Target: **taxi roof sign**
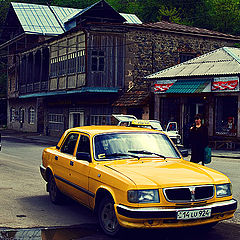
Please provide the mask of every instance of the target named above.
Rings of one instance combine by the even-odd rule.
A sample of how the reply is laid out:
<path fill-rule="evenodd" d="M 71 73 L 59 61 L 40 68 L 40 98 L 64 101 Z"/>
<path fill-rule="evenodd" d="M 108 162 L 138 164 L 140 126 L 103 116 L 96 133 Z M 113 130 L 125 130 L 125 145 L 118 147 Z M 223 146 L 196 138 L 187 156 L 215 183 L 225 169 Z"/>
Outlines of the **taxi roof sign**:
<path fill-rule="evenodd" d="M 150 122 L 147 120 L 133 120 L 131 123 L 131 125 L 138 125 L 151 126 Z"/>

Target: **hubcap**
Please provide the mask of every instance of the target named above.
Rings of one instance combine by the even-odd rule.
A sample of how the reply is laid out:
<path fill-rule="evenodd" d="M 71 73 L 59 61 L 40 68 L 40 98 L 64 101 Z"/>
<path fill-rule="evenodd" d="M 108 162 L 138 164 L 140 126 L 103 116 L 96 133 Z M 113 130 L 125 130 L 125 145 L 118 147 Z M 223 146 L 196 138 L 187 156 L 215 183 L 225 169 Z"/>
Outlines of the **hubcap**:
<path fill-rule="evenodd" d="M 101 219 L 104 227 L 108 232 L 113 232 L 117 229 L 118 225 L 118 222 L 115 214 L 114 207 L 112 203 L 108 203 L 103 207 L 101 215 Z"/>

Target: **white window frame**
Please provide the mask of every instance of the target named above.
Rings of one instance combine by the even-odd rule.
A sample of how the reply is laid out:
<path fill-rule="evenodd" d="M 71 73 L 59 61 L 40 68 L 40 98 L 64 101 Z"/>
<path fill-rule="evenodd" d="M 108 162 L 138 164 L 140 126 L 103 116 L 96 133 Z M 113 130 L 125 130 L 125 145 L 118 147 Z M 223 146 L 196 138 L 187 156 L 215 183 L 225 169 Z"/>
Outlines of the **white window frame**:
<path fill-rule="evenodd" d="M 34 123 L 35 125 L 36 112 L 34 107 L 30 107 L 28 111 L 28 120 L 29 124 L 33 125 Z"/>

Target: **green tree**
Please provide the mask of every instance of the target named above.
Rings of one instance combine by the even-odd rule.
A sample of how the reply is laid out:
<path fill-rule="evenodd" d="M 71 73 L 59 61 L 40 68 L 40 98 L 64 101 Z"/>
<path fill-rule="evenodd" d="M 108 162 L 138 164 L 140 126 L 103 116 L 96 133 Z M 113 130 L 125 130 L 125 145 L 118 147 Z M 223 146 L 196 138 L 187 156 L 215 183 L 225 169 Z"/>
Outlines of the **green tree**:
<path fill-rule="evenodd" d="M 207 14 L 208 14 L 208 20 L 210 24 L 210 28 L 221 32 L 228 33 L 239 34 L 240 32 L 239 22 L 240 20 L 240 12 L 239 1 L 237 0 L 206 0 L 206 3 L 209 7 Z"/>
<path fill-rule="evenodd" d="M 159 14 L 157 18 L 160 22 L 164 16 L 169 18 L 169 21 L 176 23 L 180 23 L 182 22 L 181 15 L 180 11 L 175 8 L 171 8 L 171 9 L 165 6 L 161 6 L 159 10 Z"/>

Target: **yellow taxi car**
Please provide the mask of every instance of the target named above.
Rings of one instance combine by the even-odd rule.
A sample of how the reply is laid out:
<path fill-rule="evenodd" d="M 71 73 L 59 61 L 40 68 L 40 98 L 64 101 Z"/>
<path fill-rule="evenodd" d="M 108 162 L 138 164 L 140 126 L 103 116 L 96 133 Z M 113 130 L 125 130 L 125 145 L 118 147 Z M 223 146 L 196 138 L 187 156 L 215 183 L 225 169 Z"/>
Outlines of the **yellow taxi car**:
<path fill-rule="evenodd" d="M 211 226 L 222 220 L 232 218 L 237 206 L 237 201 L 232 198 L 232 191 L 230 179 L 223 174 L 207 167 L 186 161 L 166 134 L 152 129 L 120 126 L 84 126 L 86 127 L 73 128 L 66 131 L 61 138 L 57 146 L 44 149 L 42 157 L 41 173 L 47 184 L 47 190 L 53 203 L 59 203 L 65 194 L 91 209 L 97 214 L 100 226 L 105 233 L 112 236 L 118 233 L 122 227 L 129 228 L 171 228 L 204 225 Z"/>

